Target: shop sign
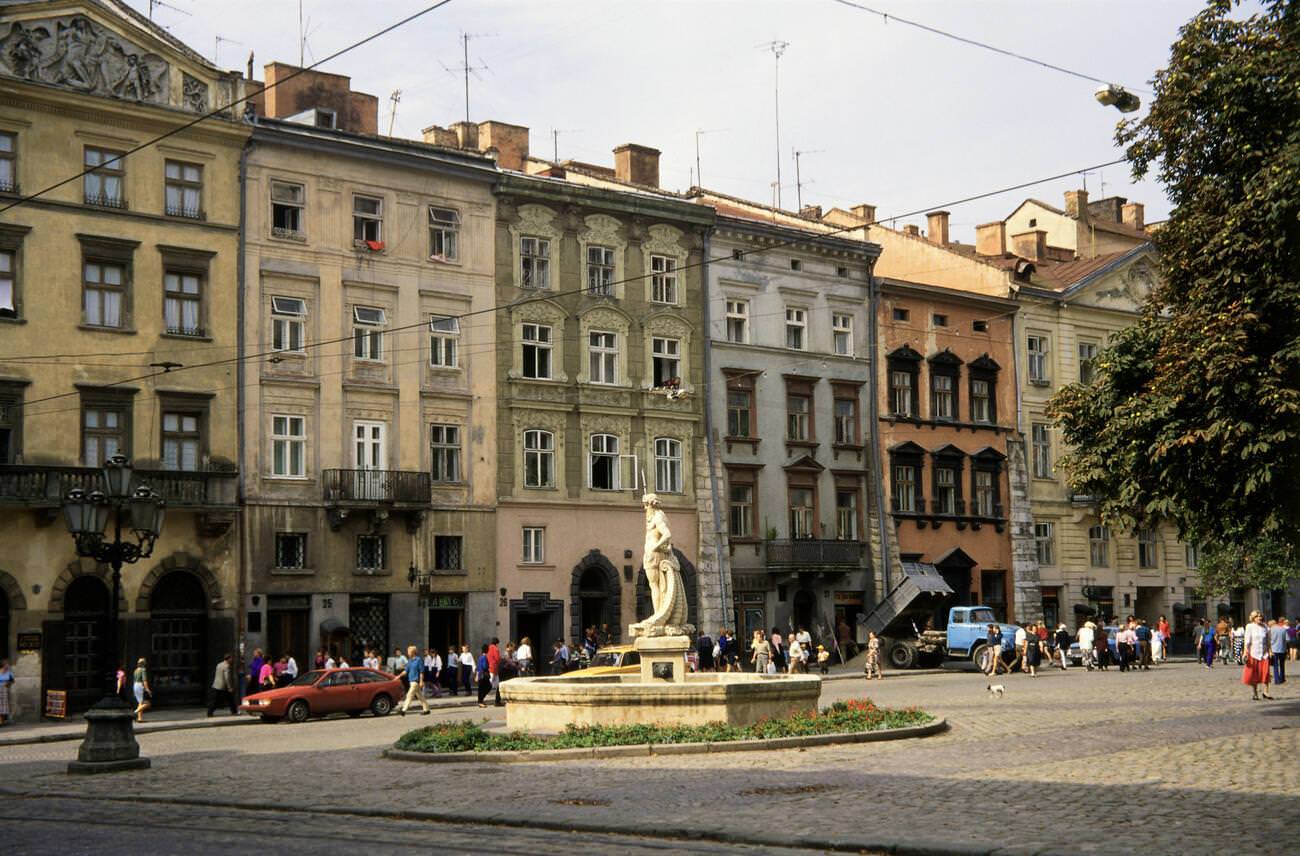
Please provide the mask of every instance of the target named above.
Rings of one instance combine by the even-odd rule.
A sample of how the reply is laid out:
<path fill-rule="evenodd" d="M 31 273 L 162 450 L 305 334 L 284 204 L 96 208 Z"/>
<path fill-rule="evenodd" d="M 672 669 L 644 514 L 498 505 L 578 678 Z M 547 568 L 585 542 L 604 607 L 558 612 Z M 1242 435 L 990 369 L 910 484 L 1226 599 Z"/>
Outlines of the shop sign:
<path fill-rule="evenodd" d="M 37 653 L 41 652 L 43 640 L 41 632 L 19 632 L 17 635 L 17 642 L 16 646 L 19 653 Z"/>

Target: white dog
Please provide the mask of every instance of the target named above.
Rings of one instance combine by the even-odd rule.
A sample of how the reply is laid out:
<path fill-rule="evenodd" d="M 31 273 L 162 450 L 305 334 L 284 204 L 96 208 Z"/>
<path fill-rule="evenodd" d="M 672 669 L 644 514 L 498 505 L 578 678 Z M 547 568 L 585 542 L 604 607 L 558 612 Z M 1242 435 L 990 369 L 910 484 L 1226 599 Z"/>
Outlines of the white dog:
<path fill-rule="evenodd" d="M 997 698 L 1002 698 L 1005 692 L 1005 687 L 1001 684 L 989 684 L 986 689 L 990 695 Z"/>

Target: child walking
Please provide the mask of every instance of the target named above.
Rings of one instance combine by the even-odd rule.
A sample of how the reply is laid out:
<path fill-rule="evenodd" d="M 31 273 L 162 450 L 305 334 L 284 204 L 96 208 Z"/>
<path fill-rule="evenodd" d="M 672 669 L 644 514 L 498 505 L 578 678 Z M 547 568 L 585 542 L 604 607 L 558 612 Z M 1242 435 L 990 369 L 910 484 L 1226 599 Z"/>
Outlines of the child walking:
<path fill-rule="evenodd" d="M 880 640 L 873 631 L 868 631 L 867 650 L 864 670 L 866 681 L 874 678 L 883 679 L 879 661 L 880 649 Z"/>

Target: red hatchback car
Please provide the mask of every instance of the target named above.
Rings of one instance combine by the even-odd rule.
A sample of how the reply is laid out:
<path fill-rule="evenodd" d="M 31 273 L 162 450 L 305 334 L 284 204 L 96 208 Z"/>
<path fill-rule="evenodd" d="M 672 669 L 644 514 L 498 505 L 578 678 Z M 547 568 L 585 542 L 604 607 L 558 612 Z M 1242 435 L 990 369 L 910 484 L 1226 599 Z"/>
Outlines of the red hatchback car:
<path fill-rule="evenodd" d="M 382 672 L 364 668 L 311 670 L 301 675 L 288 686 L 248 695 L 240 707 L 241 711 L 260 716 L 263 721 L 276 722 L 284 718 L 292 722 L 302 722 L 311 717 L 343 712 L 355 717 L 368 710 L 376 716 L 385 716 L 390 713 L 397 700 L 403 697 L 405 691 L 399 678 Z"/>

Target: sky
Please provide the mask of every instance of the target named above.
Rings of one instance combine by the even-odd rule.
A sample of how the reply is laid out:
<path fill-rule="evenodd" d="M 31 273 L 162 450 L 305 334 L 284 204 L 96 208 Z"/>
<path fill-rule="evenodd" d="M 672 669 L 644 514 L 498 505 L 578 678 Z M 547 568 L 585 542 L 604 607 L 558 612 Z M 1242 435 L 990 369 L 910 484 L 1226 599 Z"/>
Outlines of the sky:
<path fill-rule="evenodd" d="M 1116 194 L 1145 204 L 1148 223 L 1166 218 L 1169 205 L 1158 183 L 1133 181 L 1125 164 L 961 205 L 954 200 L 1116 159 L 1115 128 L 1122 115 L 1092 98 L 1098 84 L 960 43 L 827 0 L 456 0 L 321 67 L 352 78 L 352 88 L 380 97 L 380 130 L 388 129 L 390 92 L 402 90 L 392 133 L 419 140 L 422 127 L 459 121 L 465 116 L 461 34 L 471 34 L 470 119 L 494 119 L 530 127 L 532 153 L 551 158 L 558 129 L 558 156 L 612 166 L 612 148 L 629 141 L 661 149 L 661 186 L 680 191 L 699 181 L 695 171 L 697 129 L 704 187 L 771 204 L 779 151 L 783 206 L 873 204 L 881 220 L 917 210 L 949 209 L 954 240 L 973 241 L 974 225 L 1004 218 L 1028 195 L 1061 206 L 1063 191 L 1086 186 L 1092 199 Z M 1204 0 L 862 0 L 862 4 L 1131 88 L 1148 103 L 1150 79 L 1166 62 L 1180 26 L 1204 6 Z M 299 62 L 299 0 L 168 0 L 154 11 L 155 21 L 210 59 L 219 45 L 218 65 L 243 70 L 252 50 L 257 78 L 270 61 Z M 430 4 L 432 0 L 301 0 L 307 65 Z M 773 40 L 787 41 L 780 65 L 780 148 L 776 139 Z M 925 223 L 918 215 L 895 220 L 896 226 Z M 794 150 L 798 151 L 802 189 L 795 182 Z M 143 12 L 149 0 L 127 0 Z"/>

